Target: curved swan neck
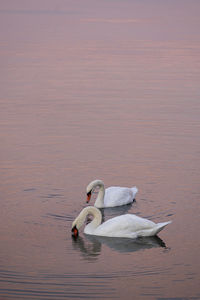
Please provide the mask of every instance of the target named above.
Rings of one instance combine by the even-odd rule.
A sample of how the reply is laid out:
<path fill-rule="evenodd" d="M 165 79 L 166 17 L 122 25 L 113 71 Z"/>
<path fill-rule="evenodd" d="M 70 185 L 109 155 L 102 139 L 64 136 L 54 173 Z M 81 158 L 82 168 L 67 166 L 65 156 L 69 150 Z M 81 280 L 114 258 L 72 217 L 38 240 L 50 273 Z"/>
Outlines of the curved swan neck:
<path fill-rule="evenodd" d="M 102 180 L 97 180 L 99 179 L 92 181 L 87 187 L 87 193 L 94 190 L 97 187 L 99 187 L 99 191 L 94 205 L 99 208 L 100 208 L 104 207 L 104 201 L 105 189 L 104 184 Z"/>
<path fill-rule="evenodd" d="M 86 188 L 87 193 L 93 190 L 97 187 L 100 186 L 98 187 L 104 186 L 104 184 L 102 180 L 97 179 L 93 181 L 88 184 L 87 189 Z"/>
<path fill-rule="evenodd" d="M 98 195 L 97 197 L 94 205 L 99 208 L 105 207 L 104 206 L 104 200 L 105 190 L 104 185 L 100 185 L 102 186 L 99 186 L 99 190 Z"/>
<path fill-rule="evenodd" d="M 79 229 L 84 223 L 88 215 L 92 215 L 93 216 L 93 220 L 86 226 L 92 227 L 93 229 L 97 227 L 101 224 L 102 220 L 102 216 L 100 211 L 96 208 L 92 206 L 87 206 L 89 207 L 86 207 L 81 211 L 79 215 L 75 220 L 72 225 L 72 227 L 77 226 L 77 229 Z"/>

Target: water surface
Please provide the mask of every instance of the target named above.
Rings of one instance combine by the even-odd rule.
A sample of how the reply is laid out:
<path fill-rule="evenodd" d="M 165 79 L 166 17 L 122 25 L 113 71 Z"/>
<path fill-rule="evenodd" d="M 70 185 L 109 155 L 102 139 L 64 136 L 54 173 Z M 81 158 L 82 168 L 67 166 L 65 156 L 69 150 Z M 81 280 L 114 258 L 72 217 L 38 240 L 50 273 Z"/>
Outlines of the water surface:
<path fill-rule="evenodd" d="M 1 160 L 0 275 L 0 299 L 154 299 L 200 299 L 199 276 L 199 235 L 200 123 L 200 68 L 199 3 L 195 1 L 168 1 L 161 5 L 159 1 L 88 1 L 51 1 L 45 2 L 35 1 L 29 4 L 25 1 L 0 3 L 0 62 L 1 66 L 0 119 Z M 78 241 L 71 238 L 71 223 L 85 205 L 86 185 L 95 178 L 101 178 L 106 185 L 137 186 L 139 191 L 132 205 L 103 211 L 105 220 L 113 216 L 129 212 L 160 222 L 170 220 L 174 221 L 160 233 L 158 238 L 139 239 L 134 241 L 127 240 L 89 237 L 81 232 Z"/>

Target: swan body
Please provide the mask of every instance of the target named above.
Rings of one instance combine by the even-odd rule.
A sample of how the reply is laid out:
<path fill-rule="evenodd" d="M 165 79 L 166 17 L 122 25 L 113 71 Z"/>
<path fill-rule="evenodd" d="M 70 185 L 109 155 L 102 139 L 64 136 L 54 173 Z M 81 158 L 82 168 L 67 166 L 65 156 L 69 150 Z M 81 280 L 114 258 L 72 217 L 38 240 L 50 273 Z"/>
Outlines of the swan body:
<path fill-rule="evenodd" d="M 159 232 L 167 225 L 172 222 L 171 221 L 160 223 L 154 223 L 154 222 L 144 218 L 142 218 L 133 214 L 127 214 L 115 217 L 110 219 L 102 224 L 102 217 L 101 213 L 96 207 L 88 206 L 83 209 L 75 220 L 72 224 L 72 231 L 74 235 L 78 235 L 78 231 L 85 221 L 88 215 L 93 215 L 93 220 L 89 224 L 84 227 L 84 233 L 91 235 L 113 237 L 117 237 L 132 238 L 152 236 L 156 235 Z"/>
<path fill-rule="evenodd" d="M 99 190 L 94 206 L 98 208 L 111 207 L 121 206 L 127 204 L 132 203 L 135 198 L 135 196 L 138 191 L 137 187 L 127 188 L 129 187 L 123 187 L 113 186 L 105 189 L 103 181 L 99 180 L 94 180 L 88 185 L 86 190 L 87 194 L 87 202 L 89 202 L 91 197 L 92 192 L 94 191 L 96 187 L 99 187 Z"/>

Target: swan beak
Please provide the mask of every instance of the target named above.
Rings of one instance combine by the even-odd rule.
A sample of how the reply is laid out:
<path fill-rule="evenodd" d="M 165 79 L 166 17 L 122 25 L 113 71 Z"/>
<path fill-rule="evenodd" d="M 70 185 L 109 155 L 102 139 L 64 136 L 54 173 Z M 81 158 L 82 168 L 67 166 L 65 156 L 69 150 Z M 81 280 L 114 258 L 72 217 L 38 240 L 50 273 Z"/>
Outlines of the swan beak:
<path fill-rule="evenodd" d="M 77 227 L 76 229 L 76 224 L 72 229 L 72 236 L 76 238 L 77 238 L 79 233 Z"/>
<path fill-rule="evenodd" d="M 91 191 L 87 193 L 87 199 L 86 201 L 88 204 L 91 198 L 91 193 L 92 195 Z"/>

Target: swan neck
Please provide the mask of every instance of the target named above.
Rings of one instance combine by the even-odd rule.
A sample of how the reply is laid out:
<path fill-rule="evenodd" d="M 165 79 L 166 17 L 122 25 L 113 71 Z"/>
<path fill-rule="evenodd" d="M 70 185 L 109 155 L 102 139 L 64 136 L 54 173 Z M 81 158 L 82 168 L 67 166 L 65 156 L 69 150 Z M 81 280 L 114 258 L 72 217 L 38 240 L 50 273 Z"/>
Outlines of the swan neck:
<path fill-rule="evenodd" d="M 91 215 L 93 216 L 93 220 L 87 225 L 86 226 L 85 228 L 87 233 L 89 229 L 90 233 L 91 232 L 97 228 L 102 222 L 102 216 L 100 211 L 96 208 L 92 206 L 91 207 L 87 207 L 86 210 L 84 218 L 84 222 L 85 220 L 87 216 L 87 215 Z"/>
<path fill-rule="evenodd" d="M 105 191 L 104 184 L 99 184 L 99 191 L 94 205 L 99 208 L 105 207 L 104 206 L 104 199 Z"/>
<path fill-rule="evenodd" d="M 91 228 L 91 230 L 93 230 L 101 224 L 102 220 L 102 216 L 100 211 L 96 208 L 92 206 L 88 206 L 83 209 L 78 216 L 74 221 L 72 224 L 72 229 L 75 225 L 76 226 L 78 230 L 79 230 L 84 223 L 88 215 L 92 215 L 93 216 L 93 220 L 87 225 L 86 225 L 85 229 L 87 227 Z"/>

